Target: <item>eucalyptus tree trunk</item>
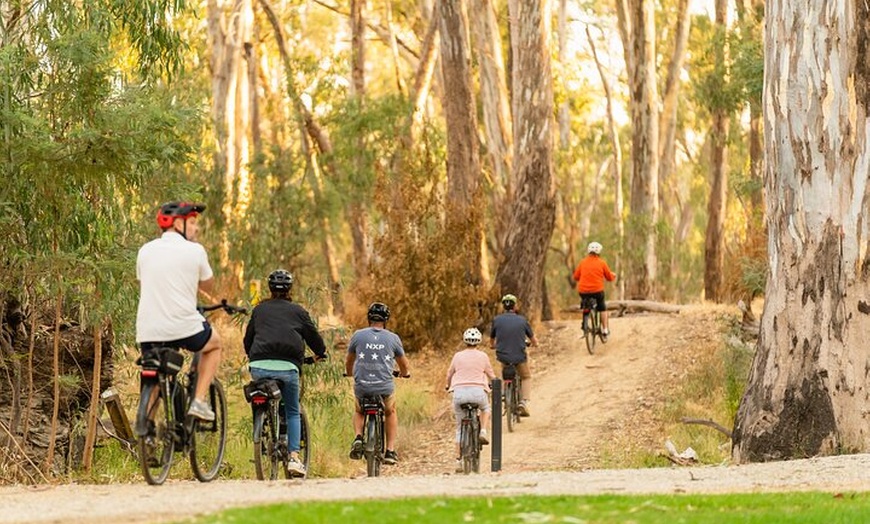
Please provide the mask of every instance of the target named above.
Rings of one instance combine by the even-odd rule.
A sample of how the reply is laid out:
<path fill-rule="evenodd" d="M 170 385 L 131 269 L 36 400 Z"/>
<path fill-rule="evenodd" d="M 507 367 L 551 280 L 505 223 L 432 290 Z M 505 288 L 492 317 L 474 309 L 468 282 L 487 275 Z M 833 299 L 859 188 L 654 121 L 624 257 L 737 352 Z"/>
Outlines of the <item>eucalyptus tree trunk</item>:
<path fill-rule="evenodd" d="M 445 80 L 443 106 L 446 120 L 447 138 L 447 206 L 448 230 L 457 234 L 457 244 L 467 261 L 466 275 L 472 285 L 482 285 L 484 280 L 481 264 L 483 243 L 483 219 L 481 206 L 475 205 L 480 195 L 480 171 L 479 148 L 477 136 L 477 114 L 472 85 L 470 51 L 466 6 L 464 0 L 439 2 L 439 14 L 441 21 L 441 60 L 443 76 Z"/>
<path fill-rule="evenodd" d="M 726 209 L 728 177 L 727 168 L 727 141 L 729 125 L 728 109 L 720 103 L 714 108 L 710 135 L 711 149 L 711 184 L 707 209 L 708 219 L 705 238 L 705 269 L 704 273 L 705 299 L 715 302 L 720 302 L 724 265 L 724 226 Z M 727 0 L 715 0 L 715 18 L 717 30 L 723 37 L 727 29 Z M 716 59 L 720 71 L 725 72 L 728 58 L 727 48 L 723 46 L 716 49 Z M 722 78 L 723 83 L 727 80 Z"/>
<path fill-rule="evenodd" d="M 330 138 L 314 119 L 311 113 L 302 102 L 294 82 L 293 66 L 281 25 L 275 12 L 268 0 L 258 0 L 273 29 L 285 71 L 288 95 L 299 125 L 317 146 L 317 150 L 323 155 L 328 158 L 334 154 Z M 344 305 L 341 284 L 337 267 L 337 260 L 331 235 L 331 229 L 328 218 L 321 212 L 318 216 L 323 236 L 322 245 L 326 265 L 328 269 L 327 275 L 333 311 L 340 316 L 344 311 Z M 314 176 L 312 187 L 315 199 L 315 206 L 318 210 L 324 207 L 321 196 L 320 185 L 319 168 L 309 172 Z M 306 160 L 311 166 L 315 148 L 309 148 L 303 152 L 306 156 Z M 333 162 L 326 161 L 332 176 L 337 176 L 337 171 Z M 308 140 L 304 140 L 303 147 L 308 147 Z"/>
<path fill-rule="evenodd" d="M 564 66 L 568 61 L 568 51 L 567 47 L 568 25 L 567 0 L 559 0 L 558 17 L 558 60 L 560 64 Z M 559 138 L 559 148 L 566 151 L 570 145 L 570 104 L 567 97 L 559 107 L 558 116 Z"/>
<path fill-rule="evenodd" d="M 245 173 L 240 172 L 247 152 L 240 149 L 244 143 L 246 131 L 240 124 L 246 116 L 242 110 L 248 105 L 243 94 L 247 95 L 247 75 L 240 64 L 243 43 L 247 34 L 248 24 L 252 24 L 252 17 L 250 0 L 236 0 L 227 13 L 227 3 L 219 0 L 209 0 L 207 6 L 212 82 L 212 117 L 215 129 L 215 172 L 221 177 L 223 222 L 228 227 L 233 227 L 239 216 L 236 211 L 238 203 L 237 188 Z M 225 268 L 229 263 L 229 253 L 230 249 L 228 231 L 226 227 L 221 233 L 220 265 Z"/>
<path fill-rule="evenodd" d="M 525 304 L 524 309 L 532 320 L 540 318 L 542 302 L 541 294 L 544 263 L 554 227 L 555 201 L 552 171 L 555 121 L 550 56 L 551 9 L 549 0 L 530 2 L 526 0 L 509 0 L 511 27 L 512 73 L 512 103 L 514 139 L 514 171 L 518 186 L 514 202 L 509 207 L 508 230 L 503 257 L 496 274 L 496 283 L 502 293 L 514 293 Z"/>
<path fill-rule="evenodd" d="M 870 9 L 866 3 L 849 0 L 797 3 L 780 0 L 769 0 L 766 7 L 763 102 L 768 229 L 769 270 L 758 347 L 753 361 L 748 384 L 737 413 L 733 437 L 733 458 L 740 463 L 867 451 L 870 443 L 870 419 L 865 415 L 870 397 L 870 349 L 866 343 L 870 332 L 870 257 L 867 250 L 870 226 L 867 213 L 870 190 L 866 177 L 870 168 L 870 143 L 868 105 L 870 98 L 870 67 L 866 59 L 870 50 Z"/>
<path fill-rule="evenodd" d="M 594 40 L 587 26 L 586 31 L 587 37 L 602 84 L 605 93 L 609 135 L 613 151 L 611 164 L 613 173 L 614 193 L 614 221 L 616 225 L 618 241 L 617 249 L 613 249 L 614 257 L 614 270 L 617 275 L 622 274 L 622 249 L 625 239 L 625 227 L 623 215 L 624 207 L 622 161 L 623 163 L 622 148 L 613 108 L 613 97 L 610 82 L 598 57 L 597 51 Z M 620 298 L 624 297 L 624 279 L 620 278 L 617 283 Z"/>
<path fill-rule="evenodd" d="M 493 187 L 491 202 L 494 219 L 494 251 L 496 258 L 501 254 L 507 229 L 505 205 L 513 200 L 514 185 L 512 179 L 513 150 L 510 100 L 507 88 L 506 72 L 502 48 L 502 38 L 500 33 L 494 0 L 470 0 L 470 17 L 473 29 L 472 33 L 479 65 L 480 87 L 480 95 L 486 140 L 487 150 L 493 169 Z M 489 274 L 489 265 L 484 248 L 482 262 L 484 276 Z"/>
<path fill-rule="evenodd" d="M 658 186 L 659 152 L 659 122 L 658 99 L 656 83 L 654 2 L 650 0 L 628 0 L 627 4 L 629 48 L 630 110 L 632 125 L 632 170 L 630 204 L 630 228 L 627 235 L 627 250 L 629 254 L 625 276 L 628 296 L 634 299 L 652 298 L 655 294 L 654 287 L 656 280 L 656 228 L 659 211 Z"/>
<path fill-rule="evenodd" d="M 365 14 L 366 0 L 351 0 L 351 51 L 352 93 L 361 110 L 365 97 L 365 47 L 366 25 Z M 347 206 L 346 211 L 350 227 L 353 246 L 353 264 L 355 276 L 358 282 L 368 277 L 369 264 L 368 217 L 365 208 L 358 199 L 353 199 Z M 357 140 L 358 153 L 354 159 L 354 166 L 358 173 L 366 171 L 364 151 L 364 139 L 360 136 Z"/>

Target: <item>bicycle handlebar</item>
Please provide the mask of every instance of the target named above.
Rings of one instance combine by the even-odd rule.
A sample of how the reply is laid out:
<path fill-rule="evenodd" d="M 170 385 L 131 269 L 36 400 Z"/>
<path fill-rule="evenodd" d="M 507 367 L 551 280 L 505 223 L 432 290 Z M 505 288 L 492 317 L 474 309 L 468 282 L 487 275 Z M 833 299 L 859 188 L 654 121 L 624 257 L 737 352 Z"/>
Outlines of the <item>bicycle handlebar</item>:
<path fill-rule="evenodd" d="M 211 305 L 198 305 L 197 308 L 201 313 L 222 309 L 228 314 L 247 314 L 248 311 L 247 308 L 232 305 L 227 303 L 227 299 L 222 299 L 220 303 Z"/>

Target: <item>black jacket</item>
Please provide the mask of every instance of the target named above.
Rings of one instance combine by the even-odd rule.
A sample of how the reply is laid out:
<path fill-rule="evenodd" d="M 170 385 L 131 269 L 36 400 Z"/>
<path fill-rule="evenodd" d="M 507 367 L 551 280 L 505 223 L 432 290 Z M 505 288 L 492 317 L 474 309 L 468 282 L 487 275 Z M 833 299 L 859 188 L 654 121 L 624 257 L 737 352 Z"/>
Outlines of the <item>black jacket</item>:
<path fill-rule="evenodd" d="M 309 314 L 302 306 L 285 299 L 269 299 L 258 304 L 253 310 L 244 338 L 244 348 L 250 362 L 261 360 L 281 360 L 293 362 L 301 372 L 306 344 L 320 357 L 326 357 L 324 342 Z"/>

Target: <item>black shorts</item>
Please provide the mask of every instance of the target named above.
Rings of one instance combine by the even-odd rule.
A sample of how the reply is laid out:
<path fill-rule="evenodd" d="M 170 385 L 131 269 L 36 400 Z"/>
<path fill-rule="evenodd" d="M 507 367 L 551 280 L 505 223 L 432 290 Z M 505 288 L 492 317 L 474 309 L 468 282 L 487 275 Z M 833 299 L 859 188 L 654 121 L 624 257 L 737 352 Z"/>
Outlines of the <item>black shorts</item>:
<path fill-rule="evenodd" d="M 581 301 L 581 306 L 588 299 L 594 298 L 597 303 L 596 309 L 600 312 L 606 311 L 605 296 L 604 291 L 594 293 L 580 293 Z"/>
<path fill-rule="evenodd" d="M 192 352 L 200 352 L 210 339 L 212 334 L 212 329 L 209 323 L 205 320 L 203 323 L 203 330 L 191 336 L 172 341 L 158 342 L 144 342 L 140 343 L 140 347 L 143 352 L 158 347 L 169 347 L 185 349 Z"/>

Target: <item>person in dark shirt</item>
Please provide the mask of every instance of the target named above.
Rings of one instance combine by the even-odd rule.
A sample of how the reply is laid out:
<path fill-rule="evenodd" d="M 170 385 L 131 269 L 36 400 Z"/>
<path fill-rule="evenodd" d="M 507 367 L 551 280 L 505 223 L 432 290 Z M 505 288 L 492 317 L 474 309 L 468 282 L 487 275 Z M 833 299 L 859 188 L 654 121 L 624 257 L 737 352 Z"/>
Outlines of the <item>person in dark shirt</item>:
<path fill-rule="evenodd" d="M 516 312 L 517 298 L 512 294 L 505 294 L 501 301 L 505 311 L 493 320 L 490 334 L 492 347 L 496 349 L 496 358 L 502 365 L 502 371 L 505 364 L 513 364 L 522 380 L 521 392 L 522 399 L 518 407 L 521 416 L 529 416 L 531 376 L 526 349 L 529 344 L 537 346 L 538 342 L 527 319 Z"/>
<path fill-rule="evenodd" d="M 305 469 L 299 458 L 301 431 L 299 400 L 299 378 L 304 360 L 306 343 L 320 360 L 327 357 L 324 342 L 309 314 L 302 306 L 291 301 L 290 293 L 294 278 L 287 270 L 277 269 L 267 277 L 271 298 L 260 303 L 253 309 L 244 338 L 244 348 L 249 361 L 249 369 L 253 379 L 270 378 L 280 380 L 288 432 L 288 448 L 290 455 L 288 469 L 292 474 L 305 475 Z"/>

